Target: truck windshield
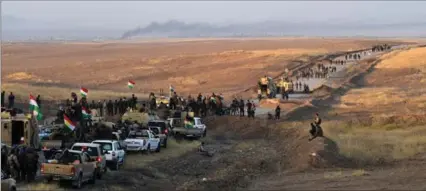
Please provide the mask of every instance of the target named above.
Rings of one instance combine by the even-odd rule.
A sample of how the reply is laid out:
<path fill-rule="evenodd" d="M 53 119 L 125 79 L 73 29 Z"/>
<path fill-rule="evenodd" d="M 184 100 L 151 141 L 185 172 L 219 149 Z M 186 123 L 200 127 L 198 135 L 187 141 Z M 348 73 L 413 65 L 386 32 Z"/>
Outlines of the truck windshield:
<path fill-rule="evenodd" d="M 78 153 L 74 153 L 68 152 L 67 154 L 65 151 L 59 159 L 59 163 L 62 164 L 67 164 L 72 163 L 77 160 L 81 162 L 80 159 L 80 157 Z"/>
<path fill-rule="evenodd" d="M 152 122 L 148 122 L 148 126 L 151 127 L 160 127 L 163 132 L 166 128 L 166 123 L 164 122 L 154 122 L 150 121 Z"/>
<path fill-rule="evenodd" d="M 92 142 L 100 145 L 102 150 L 105 151 L 112 151 L 112 143 L 102 142 Z"/>
<path fill-rule="evenodd" d="M 128 138 L 149 138 L 149 136 L 148 131 L 140 131 L 136 132 L 130 132 Z"/>
<path fill-rule="evenodd" d="M 63 151 L 61 150 L 55 150 L 49 149 L 51 150 L 45 150 L 43 151 L 45 158 L 45 159 L 49 160 L 56 159 L 56 157 L 61 155 Z"/>
<path fill-rule="evenodd" d="M 182 125 L 182 120 L 180 118 L 176 118 L 172 120 L 172 124 L 171 125 L 175 127 L 183 126 Z"/>
<path fill-rule="evenodd" d="M 91 156 L 98 156 L 98 152 L 96 147 L 80 146 L 74 146 L 70 149 L 73 150 L 82 151 L 86 152 Z"/>
<path fill-rule="evenodd" d="M 159 128 L 153 127 L 151 127 L 150 130 L 153 131 L 154 134 L 160 134 Z"/>

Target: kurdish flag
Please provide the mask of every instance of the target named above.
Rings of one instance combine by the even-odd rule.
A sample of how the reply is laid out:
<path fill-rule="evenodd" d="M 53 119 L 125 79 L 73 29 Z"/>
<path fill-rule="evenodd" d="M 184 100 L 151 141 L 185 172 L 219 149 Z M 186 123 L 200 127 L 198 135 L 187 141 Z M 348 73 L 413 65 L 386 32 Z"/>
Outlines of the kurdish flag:
<path fill-rule="evenodd" d="M 210 96 L 210 100 L 214 103 L 216 104 L 217 102 L 216 98 L 212 96 L 211 98 Z"/>
<path fill-rule="evenodd" d="M 194 128 L 194 126 L 193 122 L 189 121 L 190 120 L 185 120 L 184 123 L 185 128 Z"/>
<path fill-rule="evenodd" d="M 74 131 L 76 125 L 67 117 L 68 116 L 64 114 L 64 123 L 68 130 L 70 131 Z"/>
<path fill-rule="evenodd" d="M 35 98 L 30 94 L 30 100 L 29 102 L 30 106 L 30 110 L 36 118 L 38 121 L 42 120 L 43 116 L 40 111 L 40 109 L 37 103 Z"/>
<path fill-rule="evenodd" d="M 82 114 L 84 119 L 88 119 L 91 118 L 91 114 L 89 112 L 86 108 L 82 106 Z"/>
<path fill-rule="evenodd" d="M 131 89 L 134 87 L 135 83 L 134 81 L 130 80 L 128 82 L 128 87 Z"/>
<path fill-rule="evenodd" d="M 171 85 L 169 86 L 170 92 L 174 92 L 175 91 L 173 86 Z"/>
<path fill-rule="evenodd" d="M 88 89 L 81 87 L 80 89 L 80 93 L 82 97 L 87 97 L 88 91 Z"/>

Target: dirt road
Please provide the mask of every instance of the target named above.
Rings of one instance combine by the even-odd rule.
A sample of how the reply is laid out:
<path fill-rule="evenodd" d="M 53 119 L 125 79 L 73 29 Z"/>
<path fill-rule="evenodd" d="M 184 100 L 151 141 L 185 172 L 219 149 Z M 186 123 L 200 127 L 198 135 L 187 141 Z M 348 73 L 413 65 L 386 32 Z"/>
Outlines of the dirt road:
<path fill-rule="evenodd" d="M 366 54 L 361 53 L 361 59 L 357 60 L 349 59 L 344 65 L 336 64 L 325 64 L 324 67 L 332 66 L 336 66 L 336 72 L 330 74 L 329 77 L 325 79 L 321 78 L 304 78 L 296 79 L 296 77 L 292 77 L 291 80 L 294 82 L 300 82 L 309 86 L 312 91 L 318 88 L 323 85 L 330 85 L 332 80 L 333 82 L 335 78 L 342 78 L 347 73 L 347 69 L 351 67 L 352 65 L 357 64 L 361 61 L 368 59 L 374 58 L 383 54 L 382 52 L 375 52 L 367 51 Z M 299 93 L 289 94 L 289 100 L 298 100 L 302 102 L 307 100 L 311 98 L 312 96 L 305 94 Z M 268 113 L 274 113 L 274 109 L 262 107 L 257 107 L 255 116 L 263 116 Z M 333 59 L 334 60 L 345 60 L 345 56 L 340 56 Z M 258 106 L 260 105 L 258 99 L 252 99 L 252 101 Z M 281 93 L 277 95 L 277 99 L 282 99 Z M 401 48 L 405 46 L 399 46 L 395 48 Z M 282 112 L 286 112 L 285 110 Z"/>

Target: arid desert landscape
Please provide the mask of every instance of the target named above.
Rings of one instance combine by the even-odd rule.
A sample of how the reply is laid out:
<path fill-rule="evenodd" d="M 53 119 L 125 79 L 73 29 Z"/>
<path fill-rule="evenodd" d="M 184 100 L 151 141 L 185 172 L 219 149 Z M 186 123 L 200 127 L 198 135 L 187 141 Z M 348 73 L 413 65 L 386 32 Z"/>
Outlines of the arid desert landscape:
<path fill-rule="evenodd" d="M 342 51 L 348 51 L 368 48 L 376 44 L 394 44 L 402 42 L 398 40 L 338 39 L 294 38 L 280 39 L 263 39 L 220 39 L 216 40 L 201 39 L 166 42 L 168 41 L 133 43 L 40 43 L 28 44 L 22 43 L 2 44 L 2 86 L 6 87 L 20 96 L 27 97 L 27 93 L 20 94 L 22 89 L 38 92 L 47 99 L 68 96 L 70 88 L 77 92 L 80 87 L 85 87 L 94 92 L 102 92 L 90 94 L 96 98 L 108 97 L 118 92 L 128 93 L 127 84 L 128 80 L 134 80 L 136 85 L 132 93 L 145 94 L 152 92 L 157 92 L 161 89 L 168 89 L 170 85 L 174 86 L 179 93 L 186 94 L 210 93 L 215 92 L 230 95 L 236 94 L 256 84 L 258 79 L 264 75 L 277 76 L 287 68 L 297 67 L 298 61 L 306 61 L 317 55 Z M 42 92 L 49 89 L 49 95 Z"/>
<path fill-rule="evenodd" d="M 246 99 L 256 99 L 256 92 L 252 91 L 260 77 L 265 75 L 277 77 L 287 69 L 292 70 L 303 64 L 321 62 L 328 55 L 359 50 L 370 50 L 372 46 L 380 44 L 399 45 L 405 46 L 372 55 L 350 64 L 339 73 L 340 78 L 330 78 L 303 101 L 291 96 L 289 101 L 278 101 L 283 111 L 280 120 L 268 120 L 265 115 L 256 115 L 255 119 L 233 116 L 218 116 L 205 118 L 210 134 L 202 140 L 208 148 L 215 151 L 214 157 L 206 157 L 195 153 L 200 141 L 172 141 L 167 149 L 160 153 L 145 156 L 129 155 L 126 162 L 120 171 L 110 171 L 99 183 L 82 188 L 88 190 L 288 190 L 325 189 L 329 190 L 384 189 L 426 190 L 425 176 L 426 164 L 426 48 L 421 46 L 422 40 L 385 39 L 301 38 L 263 38 L 258 39 L 200 39 L 180 41 L 85 43 L 18 43 L 2 44 L 2 90 L 14 93 L 23 105 L 27 102 L 29 93 L 41 95 L 43 102 L 67 99 L 71 92 L 77 92 L 83 86 L 89 89 L 89 100 L 108 99 L 135 94 L 139 97 L 145 97 L 150 92 L 159 93 L 160 89 L 167 91 L 171 84 L 180 95 L 222 93 L 227 101 L 236 96 Z M 316 111 L 322 116 L 324 136 L 308 142 L 310 125 Z M 58 185 L 35 182 L 30 184 L 20 184 L 17 190 L 47 190 L 70 189 Z M 272 112 L 277 102 L 261 102 L 258 109 Z M 127 87 L 128 80 L 135 80 L 135 88 L 130 91 Z"/>

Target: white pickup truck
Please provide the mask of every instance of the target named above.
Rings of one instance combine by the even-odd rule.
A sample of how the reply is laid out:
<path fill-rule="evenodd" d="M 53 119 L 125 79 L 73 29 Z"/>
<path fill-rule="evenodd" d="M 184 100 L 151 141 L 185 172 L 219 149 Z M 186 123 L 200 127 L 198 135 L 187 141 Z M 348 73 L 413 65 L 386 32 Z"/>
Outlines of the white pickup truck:
<path fill-rule="evenodd" d="M 161 146 L 160 138 L 156 135 L 150 130 L 146 129 L 142 129 L 144 130 L 136 131 L 131 131 L 125 141 L 127 148 L 126 150 L 128 151 L 145 152 L 150 153 L 151 151 L 160 152 Z"/>
<path fill-rule="evenodd" d="M 189 127 L 185 127 L 184 120 L 185 119 L 177 118 L 169 118 L 170 123 L 172 128 L 172 132 L 176 139 L 177 138 L 181 138 L 182 136 L 189 137 L 197 137 L 195 138 L 205 137 L 207 133 L 207 128 L 206 126 L 199 117 L 194 117 L 193 120 L 193 127 L 187 128 Z"/>

